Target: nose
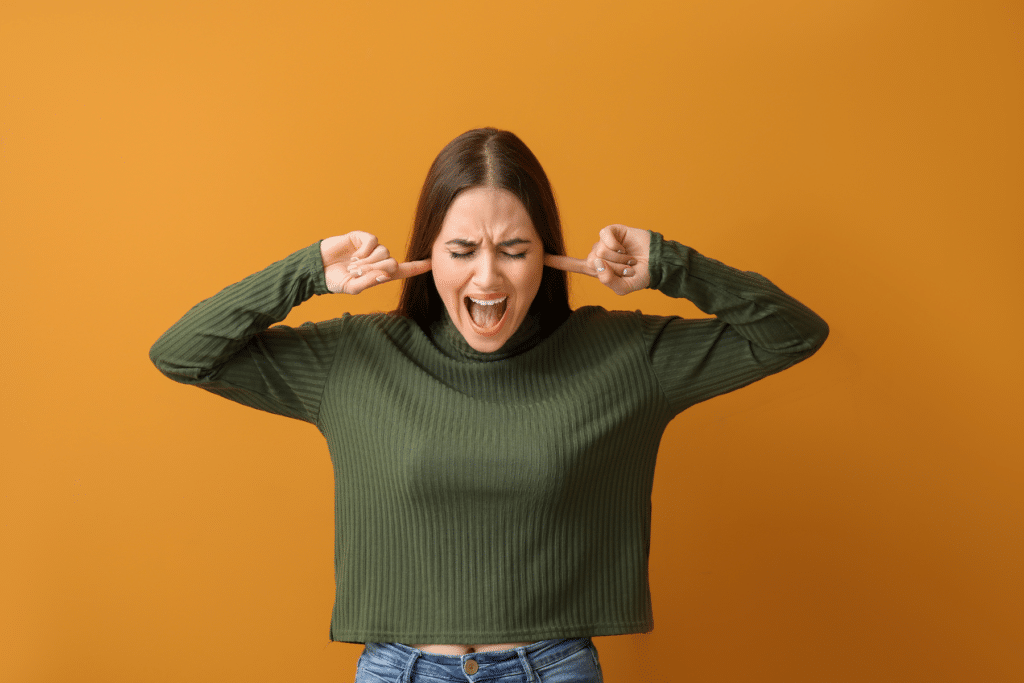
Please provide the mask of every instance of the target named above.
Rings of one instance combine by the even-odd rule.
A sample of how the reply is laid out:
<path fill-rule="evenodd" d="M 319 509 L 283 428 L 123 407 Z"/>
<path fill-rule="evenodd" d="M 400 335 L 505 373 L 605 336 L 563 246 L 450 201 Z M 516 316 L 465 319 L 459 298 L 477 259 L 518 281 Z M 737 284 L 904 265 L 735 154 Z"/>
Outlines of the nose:
<path fill-rule="evenodd" d="M 475 266 L 472 281 L 475 286 L 485 291 L 498 288 L 501 283 L 501 275 L 499 265 L 495 254 L 488 251 L 484 251 L 479 258 L 475 259 L 474 266 Z"/>

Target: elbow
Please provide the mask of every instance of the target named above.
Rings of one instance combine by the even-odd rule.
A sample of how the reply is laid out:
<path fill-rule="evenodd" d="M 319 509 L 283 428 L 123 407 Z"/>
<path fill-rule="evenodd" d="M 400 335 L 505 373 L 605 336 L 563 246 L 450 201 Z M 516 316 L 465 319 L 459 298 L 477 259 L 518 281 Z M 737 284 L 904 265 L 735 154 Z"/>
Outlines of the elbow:
<path fill-rule="evenodd" d="M 805 357 L 809 357 L 815 353 L 823 346 L 829 335 L 830 331 L 829 325 L 820 316 L 816 316 L 816 319 L 806 338 L 807 350 Z"/>
<path fill-rule="evenodd" d="M 830 331 L 829 325 L 823 319 L 819 317 L 818 322 L 817 342 L 815 347 L 815 351 L 822 346 L 828 338 Z"/>
<path fill-rule="evenodd" d="M 165 333 L 150 347 L 149 357 L 154 366 L 166 377 L 178 383 L 197 386 L 212 382 L 217 371 L 218 367 L 205 365 L 201 359 L 189 354 L 191 342 L 184 343 L 169 336 Z"/>
<path fill-rule="evenodd" d="M 149 349 L 149 358 L 153 365 L 164 375 L 171 379 L 176 379 L 173 367 L 165 348 L 164 337 L 160 337 Z"/>
<path fill-rule="evenodd" d="M 162 345 L 163 337 L 161 337 L 149 348 L 149 359 L 157 369 L 164 373 L 164 357 Z"/>
<path fill-rule="evenodd" d="M 149 357 L 154 366 L 166 377 L 176 382 L 183 383 L 192 383 L 197 373 L 184 366 L 180 361 L 176 362 L 167 342 L 166 336 L 162 336 L 149 348 Z"/>

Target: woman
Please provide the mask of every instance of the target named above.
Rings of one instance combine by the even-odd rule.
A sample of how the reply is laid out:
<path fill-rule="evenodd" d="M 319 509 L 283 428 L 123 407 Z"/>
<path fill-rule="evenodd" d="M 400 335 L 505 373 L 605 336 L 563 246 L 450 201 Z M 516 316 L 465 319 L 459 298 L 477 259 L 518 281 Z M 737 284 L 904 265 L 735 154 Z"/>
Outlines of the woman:
<path fill-rule="evenodd" d="M 198 304 L 156 342 L 150 356 L 162 373 L 246 405 L 314 423 L 327 438 L 336 480 L 336 598 L 331 624 L 331 640 L 365 643 L 356 682 L 403 680 L 600 681 L 602 674 L 591 636 L 647 632 L 653 627 L 647 576 L 653 474 L 659 439 L 670 420 L 687 407 L 789 367 L 816 352 L 829 332 L 823 320 L 760 276 L 730 268 L 655 233 L 620 225 L 607 226 L 584 261 L 565 256 L 559 216 L 548 180 L 532 152 L 512 133 L 484 128 L 456 137 L 435 159 L 422 189 L 406 261 L 399 264 L 371 233 L 357 231 L 318 241 Z M 648 287 L 691 301 L 715 318 L 692 320 L 568 306 L 566 270 L 592 275 L 620 295 Z M 355 294 L 395 278 L 405 280 L 398 310 L 390 314 L 352 315 L 299 327 L 269 326 L 315 294 Z"/>

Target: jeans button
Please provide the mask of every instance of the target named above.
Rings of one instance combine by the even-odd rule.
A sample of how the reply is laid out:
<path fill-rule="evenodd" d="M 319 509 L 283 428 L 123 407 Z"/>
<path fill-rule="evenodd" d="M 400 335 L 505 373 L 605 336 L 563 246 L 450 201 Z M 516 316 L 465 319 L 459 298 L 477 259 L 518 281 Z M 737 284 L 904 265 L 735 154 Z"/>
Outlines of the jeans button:
<path fill-rule="evenodd" d="M 479 668 L 478 664 L 475 660 L 471 659 L 467 659 L 464 663 L 464 670 L 467 675 L 471 675 L 476 674 Z"/>

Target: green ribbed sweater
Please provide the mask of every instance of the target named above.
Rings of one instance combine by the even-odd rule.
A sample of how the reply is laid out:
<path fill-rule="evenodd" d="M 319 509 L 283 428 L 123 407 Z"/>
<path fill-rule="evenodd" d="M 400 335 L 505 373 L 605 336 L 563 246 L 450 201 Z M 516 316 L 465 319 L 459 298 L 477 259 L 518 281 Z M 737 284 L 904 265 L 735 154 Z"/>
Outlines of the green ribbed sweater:
<path fill-rule="evenodd" d="M 530 318 L 499 352 L 474 352 L 447 319 L 425 331 L 411 320 L 386 314 L 351 315 L 298 327 L 271 326 L 312 295 L 328 294 L 318 241 L 198 303 L 156 341 L 149 356 L 164 375 L 246 405 L 313 423 L 326 438 L 335 472 L 336 596 L 329 637 L 343 642 L 494 643 L 645 632 L 654 628 L 648 581 L 652 484 L 659 441 L 668 422 L 685 408 L 782 370 L 810 356 L 824 342 L 829 329 L 822 319 L 759 275 L 733 269 L 652 232 L 651 286 L 672 297 L 684 297 L 715 318 L 686 319 L 583 307 L 544 339 Z"/>

